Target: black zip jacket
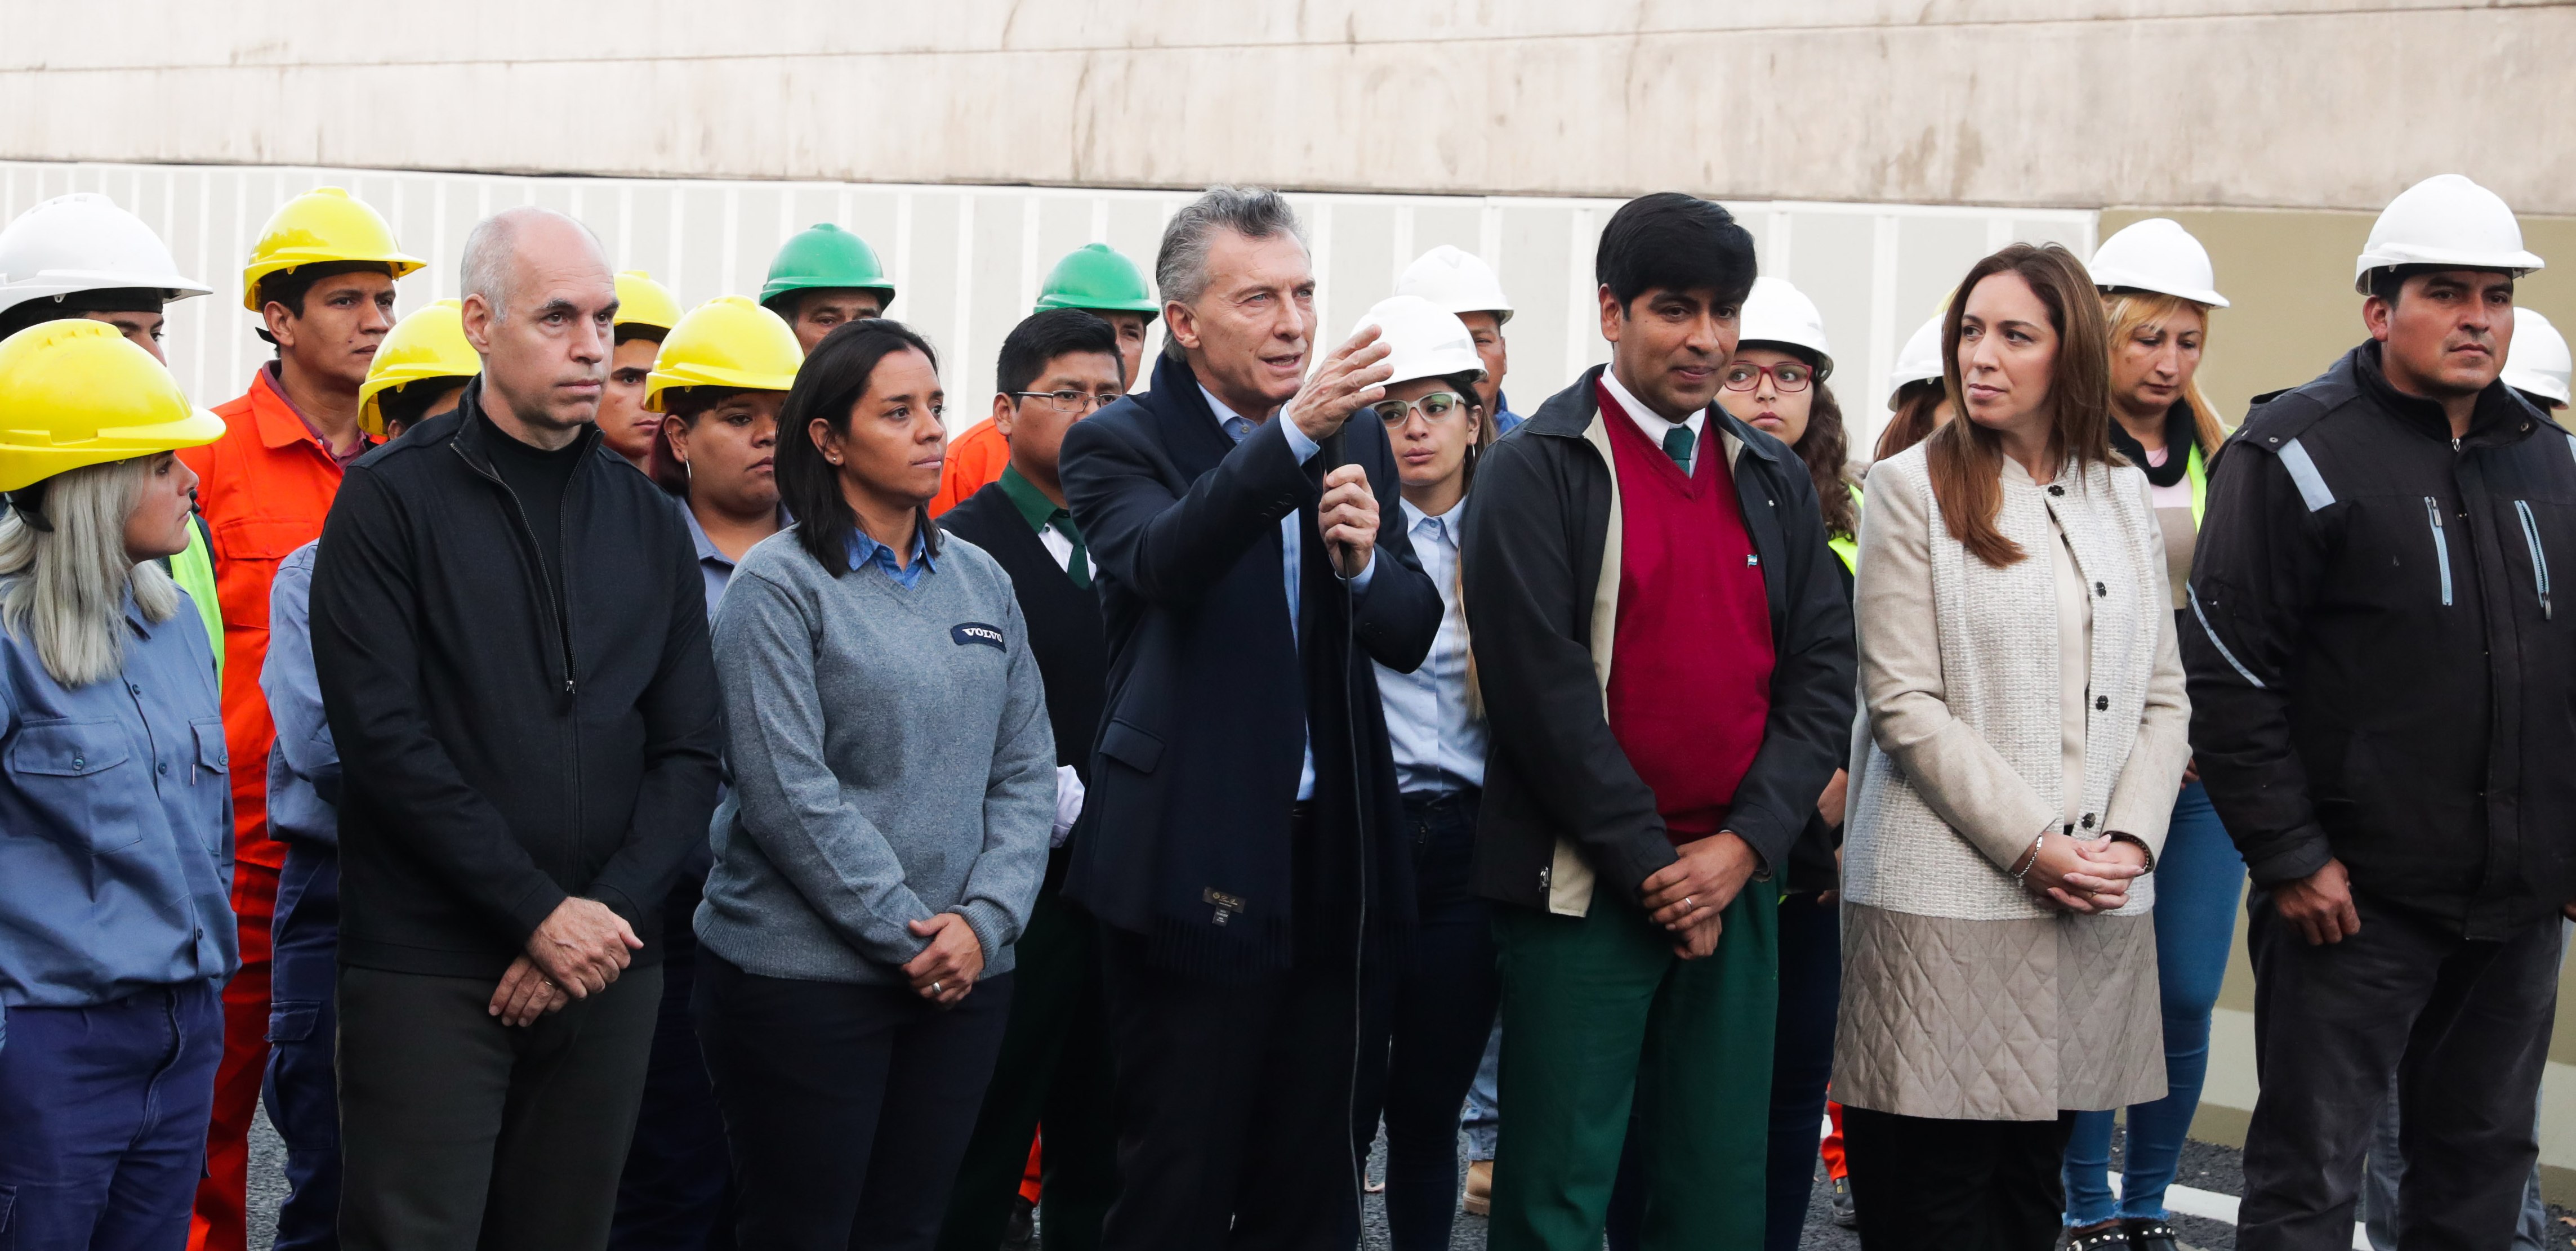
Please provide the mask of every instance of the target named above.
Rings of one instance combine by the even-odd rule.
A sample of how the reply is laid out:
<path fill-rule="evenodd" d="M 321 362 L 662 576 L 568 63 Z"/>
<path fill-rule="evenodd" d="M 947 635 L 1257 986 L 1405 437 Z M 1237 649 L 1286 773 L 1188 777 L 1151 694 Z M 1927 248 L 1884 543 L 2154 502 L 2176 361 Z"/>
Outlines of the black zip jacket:
<path fill-rule="evenodd" d="M 2468 434 L 2455 441 L 2440 405 L 2391 388 L 2375 341 L 2355 349 L 2310 385 L 2258 399 L 2245 424 L 2214 459 L 2189 592 L 2191 626 L 2182 632 L 2199 773 L 2258 886 L 2290 882 L 2340 858 L 2358 891 L 2447 920 L 2470 938 L 2497 938 L 2550 915 L 2576 892 L 2576 602 L 2564 618 L 2551 574 L 2576 577 L 2576 443 L 2498 382 L 2478 397 Z"/>
<path fill-rule="evenodd" d="M 1620 571 L 1602 569 L 1615 471 L 1585 438 L 1597 415 L 1597 366 L 1482 455 L 1462 526 L 1462 589 L 1491 734 L 1474 869 L 1475 888 L 1486 898 L 1545 910 L 1557 839 L 1571 839 L 1606 889 L 1636 907 L 1644 879 L 1676 858 L 1651 789 L 1639 778 L 1607 724 L 1591 629 L 1596 589 Z M 1822 790 L 1849 754 L 1856 693 L 1856 655 L 1851 610 L 1808 472 L 1791 449 L 1711 405 L 1705 425 L 1744 444 L 1731 470 L 1746 525 L 1763 570 L 1776 658 L 1764 742 L 1738 789 L 1726 823 L 1775 871 L 1785 871 L 1791 846 L 1808 824 Z"/>
<path fill-rule="evenodd" d="M 487 440 L 506 437 L 481 414 L 479 380 L 453 415 L 431 420 L 351 465 L 324 526 L 313 581 L 312 628 L 319 683 L 344 772 L 340 825 L 345 901 L 340 950 L 343 965 L 431 975 L 498 978 L 538 924 L 570 894 L 598 899 L 624 917 L 647 942 L 636 962 L 658 961 L 662 901 L 689 850 L 706 836 L 718 781 L 718 698 L 695 548 L 671 501 L 587 431 L 560 508 L 562 603 L 549 585 L 530 525 L 493 468 Z"/>

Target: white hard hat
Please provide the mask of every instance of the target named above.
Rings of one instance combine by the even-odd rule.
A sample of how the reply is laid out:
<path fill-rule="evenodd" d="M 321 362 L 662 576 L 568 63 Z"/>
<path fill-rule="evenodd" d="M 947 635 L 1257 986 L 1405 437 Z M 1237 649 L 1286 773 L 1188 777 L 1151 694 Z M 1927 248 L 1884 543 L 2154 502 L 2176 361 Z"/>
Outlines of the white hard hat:
<path fill-rule="evenodd" d="M 1768 276 L 1757 277 L 1739 313 L 1739 345 L 1766 343 L 1784 345 L 1814 355 L 1819 380 L 1832 374 L 1833 359 L 1818 307 L 1789 281 Z"/>
<path fill-rule="evenodd" d="M 2461 175 L 2444 173 L 2419 182 L 2394 198 L 2377 218 L 2356 263 L 2355 290 L 2368 293 L 2370 272 L 2379 268 L 2422 265 L 2507 271 L 2517 277 L 2544 267 L 2543 259 L 2524 249 L 2522 234 L 2511 210 L 2498 195 Z"/>
<path fill-rule="evenodd" d="M 2568 343 L 2549 320 L 2537 310 L 2517 306 L 2512 341 L 2500 377 L 2506 386 L 2551 400 L 2556 407 L 2567 407 L 2571 401 L 2571 355 Z"/>
<path fill-rule="evenodd" d="M 1372 324 L 1381 327 L 1381 340 L 1391 348 L 1388 362 L 1393 370 L 1387 385 L 1425 378 L 1468 375 L 1477 380 L 1484 378 L 1484 369 L 1469 331 L 1457 315 L 1415 295 L 1394 295 L 1374 304 L 1354 325 L 1353 333 Z"/>
<path fill-rule="evenodd" d="M 1898 393 L 1906 386 L 1916 382 L 1941 379 L 1945 374 L 1942 350 L 1944 314 L 1936 314 L 1911 335 L 1898 355 L 1888 380 L 1889 391 L 1888 406 L 1892 411 L 1898 406 Z"/>
<path fill-rule="evenodd" d="M 2212 308 L 2228 307 L 2229 302 L 2215 290 L 2213 265 L 2204 246 L 2177 222 L 2164 218 L 2150 218 L 2131 224 L 2100 243 L 2088 267 L 2094 283 L 2100 288 L 2138 290 L 2176 296 Z"/>
<path fill-rule="evenodd" d="M 87 291 L 127 288 L 156 289 L 166 301 L 211 293 L 209 287 L 181 275 L 169 249 L 147 225 L 99 193 L 78 191 L 36 204 L 0 230 L 0 311 L 35 300 Z"/>
<path fill-rule="evenodd" d="M 1508 321 L 1514 311 L 1491 267 L 1475 255 L 1445 243 L 1430 250 L 1409 265 L 1397 281 L 1395 294 L 1420 297 L 1438 308 L 1454 314 L 1487 311 L 1497 314 L 1498 323 Z"/>

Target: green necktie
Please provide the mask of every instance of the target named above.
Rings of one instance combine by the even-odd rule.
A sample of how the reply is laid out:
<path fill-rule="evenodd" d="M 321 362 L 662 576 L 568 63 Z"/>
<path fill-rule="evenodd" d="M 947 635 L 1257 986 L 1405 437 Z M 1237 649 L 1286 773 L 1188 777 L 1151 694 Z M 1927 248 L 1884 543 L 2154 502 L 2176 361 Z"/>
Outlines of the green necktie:
<path fill-rule="evenodd" d="M 1058 509 L 1049 517 L 1049 523 L 1067 537 L 1073 548 L 1065 571 L 1077 587 L 1088 589 L 1092 584 L 1085 543 L 1068 510 Z"/>
<path fill-rule="evenodd" d="M 1690 471 L 1695 435 L 1688 427 L 1677 425 L 1667 432 L 1662 441 L 1663 448 L 1686 475 Z"/>

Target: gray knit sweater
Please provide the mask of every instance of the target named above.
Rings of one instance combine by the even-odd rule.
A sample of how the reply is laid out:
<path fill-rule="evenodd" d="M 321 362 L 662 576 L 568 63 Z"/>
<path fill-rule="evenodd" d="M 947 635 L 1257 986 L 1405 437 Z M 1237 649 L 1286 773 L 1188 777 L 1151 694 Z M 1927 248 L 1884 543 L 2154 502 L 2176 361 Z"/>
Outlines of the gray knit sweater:
<path fill-rule="evenodd" d="M 1055 802 L 1055 752 L 1040 679 L 1008 576 L 984 551 L 945 533 L 930 567 L 908 591 L 874 565 L 833 575 L 801 548 L 792 525 L 745 554 L 717 611 L 713 637 L 722 688 L 731 789 L 713 821 L 714 862 L 694 927 L 708 949 L 752 974 L 809 981 L 900 983 L 902 965 L 926 946 L 906 925 L 946 911 L 963 914 L 981 941 L 987 977 L 1007 972 L 1045 871 Z"/>

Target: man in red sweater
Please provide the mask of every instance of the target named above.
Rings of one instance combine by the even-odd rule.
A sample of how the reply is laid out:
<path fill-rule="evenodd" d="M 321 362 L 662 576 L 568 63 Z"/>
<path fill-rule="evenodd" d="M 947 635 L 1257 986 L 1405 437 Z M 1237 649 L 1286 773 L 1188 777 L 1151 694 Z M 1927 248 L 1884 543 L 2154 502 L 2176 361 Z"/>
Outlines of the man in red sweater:
<path fill-rule="evenodd" d="M 1719 205 L 1668 192 L 1626 204 L 1604 229 L 1596 261 L 1602 324 L 1614 358 L 1556 396 L 1480 462 L 1462 547 L 1464 599 L 1492 735 L 1475 881 L 1495 910 L 1504 981 L 1501 1103 L 1511 1110 L 1496 1165 L 1489 1237 L 1495 1250 L 1598 1248 L 1633 1108 L 1644 1189 L 1644 1248 L 1752 1247 L 1763 1241 L 1768 1102 L 1777 986 L 1776 892 L 1768 885 L 1849 746 L 1855 676 L 1852 625 L 1811 483 L 1795 453 L 1713 405 L 1755 269 L 1751 239 Z"/>

